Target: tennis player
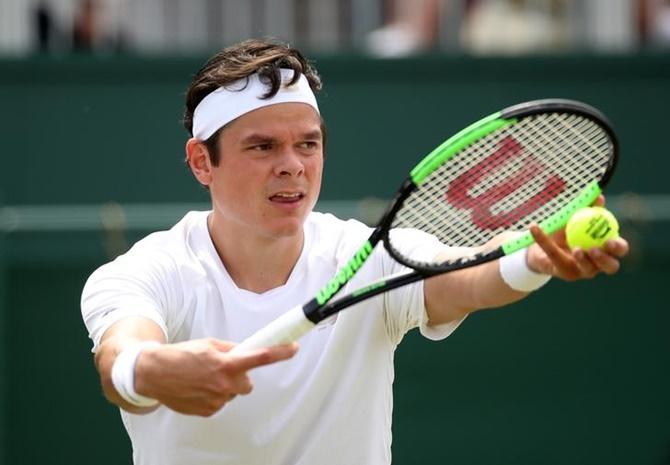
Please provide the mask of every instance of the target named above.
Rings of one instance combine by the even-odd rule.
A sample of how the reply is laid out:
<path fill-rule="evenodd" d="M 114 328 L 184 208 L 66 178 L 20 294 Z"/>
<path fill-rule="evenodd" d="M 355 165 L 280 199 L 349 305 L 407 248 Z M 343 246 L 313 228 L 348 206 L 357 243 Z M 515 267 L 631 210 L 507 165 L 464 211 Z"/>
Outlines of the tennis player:
<path fill-rule="evenodd" d="M 185 127 L 192 136 L 186 143 L 186 159 L 194 177 L 211 193 L 212 211 L 190 212 L 170 230 L 154 233 L 134 245 L 130 251 L 95 271 L 86 283 L 82 298 L 82 314 L 92 340 L 96 364 L 107 399 L 120 407 L 123 421 L 132 442 L 135 465 L 284 464 L 389 464 L 391 460 L 391 423 L 394 350 L 407 332 L 416 327 L 430 340 L 445 339 L 471 311 L 510 304 L 542 286 L 553 276 L 567 280 L 588 279 L 600 273 L 615 274 L 629 248 L 625 239 L 611 239 L 603 250 L 570 252 L 560 234 L 550 237 L 535 229 L 536 244 L 526 251 L 474 268 L 443 275 L 367 300 L 320 325 L 297 343 L 230 355 L 230 348 L 289 309 L 308 300 L 345 264 L 371 231 L 365 225 L 312 211 L 320 191 L 326 133 L 315 95 L 322 85 L 317 72 L 296 49 L 267 40 L 252 40 L 225 49 L 209 60 L 195 77 L 186 95 Z M 348 286 L 349 290 L 402 269 L 382 249 L 376 251 Z M 409 235 L 402 245 L 430 258 L 450 251 L 431 237 Z"/>

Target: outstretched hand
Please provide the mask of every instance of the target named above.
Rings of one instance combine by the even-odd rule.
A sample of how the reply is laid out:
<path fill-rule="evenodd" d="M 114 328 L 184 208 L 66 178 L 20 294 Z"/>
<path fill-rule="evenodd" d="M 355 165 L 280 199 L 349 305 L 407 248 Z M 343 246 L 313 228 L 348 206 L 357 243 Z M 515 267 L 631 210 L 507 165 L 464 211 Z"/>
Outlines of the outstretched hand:
<path fill-rule="evenodd" d="M 135 384 L 137 391 L 158 400 L 167 407 L 180 413 L 203 416 L 211 416 L 237 396 L 251 393 L 252 384 L 248 374 L 249 370 L 291 358 L 296 352 L 298 347 L 296 343 L 260 349 L 240 354 L 229 354 L 235 344 L 210 338 L 165 345 L 143 351 L 137 363 Z"/>
<path fill-rule="evenodd" d="M 575 249 L 570 249 L 566 241 L 565 228 L 551 235 L 545 234 L 538 225 L 532 225 L 530 230 L 535 242 L 528 250 L 528 267 L 537 272 L 547 274 L 569 281 L 592 278 L 600 273 L 613 274 L 620 269 L 620 259 L 627 255 L 629 248 L 628 242 L 620 237 L 608 240 L 602 248 L 593 248 L 589 250 Z M 604 206 L 604 197 L 600 196 L 593 205 Z"/>

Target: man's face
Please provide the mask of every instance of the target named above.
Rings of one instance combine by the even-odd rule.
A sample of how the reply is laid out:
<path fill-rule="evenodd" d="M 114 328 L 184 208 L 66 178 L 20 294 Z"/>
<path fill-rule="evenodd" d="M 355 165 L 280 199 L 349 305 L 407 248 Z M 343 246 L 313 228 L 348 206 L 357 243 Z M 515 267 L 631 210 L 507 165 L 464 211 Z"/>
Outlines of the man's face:
<path fill-rule="evenodd" d="M 275 238 L 302 234 L 302 226 L 309 212 L 313 209 L 320 191 L 323 165 L 323 140 L 320 117 L 311 106 L 300 103 L 281 103 L 257 109 L 238 118 L 228 125 L 219 135 L 219 165 L 212 168 L 212 178 L 209 187 L 213 203 L 215 219 L 223 228 L 224 233 L 245 234 L 258 237 Z"/>

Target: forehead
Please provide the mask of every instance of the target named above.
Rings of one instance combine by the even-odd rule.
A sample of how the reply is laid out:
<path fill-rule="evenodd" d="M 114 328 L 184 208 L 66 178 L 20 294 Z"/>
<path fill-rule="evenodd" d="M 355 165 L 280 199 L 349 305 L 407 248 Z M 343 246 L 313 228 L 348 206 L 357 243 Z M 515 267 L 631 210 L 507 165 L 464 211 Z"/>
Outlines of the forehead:
<path fill-rule="evenodd" d="M 256 109 L 235 119 L 225 126 L 224 132 L 229 135 L 234 134 L 238 134 L 243 137 L 254 132 L 311 132 L 321 127 L 321 119 L 318 113 L 312 106 L 302 103 L 279 103 Z"/>

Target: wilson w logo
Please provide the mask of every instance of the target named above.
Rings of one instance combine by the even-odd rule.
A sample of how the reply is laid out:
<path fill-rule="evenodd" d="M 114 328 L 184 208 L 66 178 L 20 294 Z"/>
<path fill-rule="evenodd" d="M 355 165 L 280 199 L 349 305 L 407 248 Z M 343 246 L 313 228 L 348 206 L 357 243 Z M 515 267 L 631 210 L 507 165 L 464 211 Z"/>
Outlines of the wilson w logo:
<path fill-rule="evenodd" d="M 527 189 L 527 184 L 540 176 L 547 170 L 546 166 L 531 154 L 525 152 L 522 145 L 513 137 L 509 136 L 501 140 L 494 152 L 456 178 L 450 185 L 446 194 L 447 201 L 456 208 L 472 211 L 472 222 L 482 229 L 495 230 L 501 228 L 509 228 L 518 221 L 559 195 L 565 188 L 565 181 L 555 174 L 549 174 L 540 189 L 535 192 L 516 194 L 523 189 Z M 495 171 L 515 158 L 520 158 L 521 167 L 506 178 L 498 181 L 486 190 L 472 196 L 469 191 L 486 177 L 496 178 Z M 515 194 L 525 200 L 509 210 L 495 214 L 491 212 L 493 206 Z"/>
<path fill-rule="evenodd" d="M 347 262 L 345 266 L 338 271 L 335 277 L 330 280 L 317 294 L 316 299 L 319 305 L 322 305 L 330 299 L 346 282 L 348 282 L 363 264 L 370 254 L 373 248 L 370 242 L 366 241 L 364 245 L 360 248 L 352 259 Z"/>

